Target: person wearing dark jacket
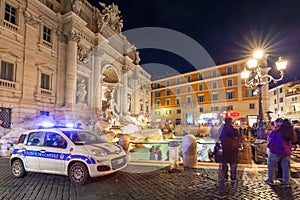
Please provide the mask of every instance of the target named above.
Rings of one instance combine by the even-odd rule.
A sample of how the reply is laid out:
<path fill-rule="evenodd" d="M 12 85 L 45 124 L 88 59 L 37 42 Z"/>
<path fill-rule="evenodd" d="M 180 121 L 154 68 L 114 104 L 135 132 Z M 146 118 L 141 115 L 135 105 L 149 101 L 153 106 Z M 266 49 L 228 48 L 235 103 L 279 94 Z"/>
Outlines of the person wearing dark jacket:
<path fill-rule="evenodd" d="M 226 117 L 224 126 L 221 126 L 222 130 L 220 130 L 221 133 L 219 138 L 220 138 L 221 143 L 223 151 L 221 168 L 221 177 L 224 181 L 228 179 L 228 163 L 230 167 L 230 177 L 232 182 L 236 182 L 236 173 L 238 161 L 239 145 L 241 138 L 240 133 L 239 135 L 238 130 L 233 127 L 233 122 L 232 118 L 228 117 Z"/>
<path fill-rule="evenodd" d="M 264 182 L 270 185 L 274 185 L 274 182 L 276 170 L 279 162 L 281 164 L 283 179 L 283 186 L 286 187 L 290 187 L 290 157 L 292 153 L 291 148 L 291 147 L 293 140 L 296 140 L 295 134 L 292 126 L 289 120 L 288 119 L 284 119 L 281 124 L 279 129 L 276 129 L 272 131 L 269 137 L 268 142 L 269 153 L 268 158 L 268 179 Z"/>

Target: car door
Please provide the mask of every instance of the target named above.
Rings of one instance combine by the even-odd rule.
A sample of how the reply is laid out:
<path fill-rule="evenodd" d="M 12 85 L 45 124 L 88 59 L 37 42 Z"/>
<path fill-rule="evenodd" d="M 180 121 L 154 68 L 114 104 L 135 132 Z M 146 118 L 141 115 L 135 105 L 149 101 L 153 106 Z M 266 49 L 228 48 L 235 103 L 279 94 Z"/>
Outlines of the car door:
<path fill-rule="evenodd" d="M 22 150 L 22 155 L 23 153 L 24 158 L 23 158 L 25 166 L 28 171 L 39 171 L 40 167 L 40 159 L 42 156 L 43 152 L 42 148 L 43 140 L 45 133 L 44 131 L 34 131 L 28 134 L 28 138 Z"/>
<path fill-rule="evenodd" d="M 67 142 L 59 133 L 52 131 L 47 131 L 45 135 L 45 137 L 43 147 L 44 153 L 40 160 L 40 170 L 44 172 L 58 173 L 61 174 L 64 172 L 65 165 L 65 161 L 67 156 L 66 151 L 67 146 Z"/>

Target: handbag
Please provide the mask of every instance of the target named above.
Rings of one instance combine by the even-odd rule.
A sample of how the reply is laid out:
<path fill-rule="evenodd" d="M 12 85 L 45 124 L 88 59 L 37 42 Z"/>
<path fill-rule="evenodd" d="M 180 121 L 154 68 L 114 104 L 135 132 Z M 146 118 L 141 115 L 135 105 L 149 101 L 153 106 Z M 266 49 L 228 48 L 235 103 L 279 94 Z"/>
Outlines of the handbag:
<path fill-rule="evenodd" d="M 222 146 L 220 141 L 217 141 L 215 145 L 213 154 L 215 159 L 215 162 L 219 163 L 222 162 L 223 151 Z"/>

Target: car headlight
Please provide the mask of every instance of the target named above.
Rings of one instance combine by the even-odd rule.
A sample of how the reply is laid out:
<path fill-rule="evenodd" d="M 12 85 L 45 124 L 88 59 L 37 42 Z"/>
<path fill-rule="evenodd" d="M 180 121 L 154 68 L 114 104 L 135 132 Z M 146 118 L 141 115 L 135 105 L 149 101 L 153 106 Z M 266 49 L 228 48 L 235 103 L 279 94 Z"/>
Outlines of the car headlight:
<path fill-rule="evenodd" d="M 108 155 L 107 154 L 104 150 L 100 149 L 95 149 L 91 150 L 92 154 L 96 156 L 100 156 L 104 157 Z"/>

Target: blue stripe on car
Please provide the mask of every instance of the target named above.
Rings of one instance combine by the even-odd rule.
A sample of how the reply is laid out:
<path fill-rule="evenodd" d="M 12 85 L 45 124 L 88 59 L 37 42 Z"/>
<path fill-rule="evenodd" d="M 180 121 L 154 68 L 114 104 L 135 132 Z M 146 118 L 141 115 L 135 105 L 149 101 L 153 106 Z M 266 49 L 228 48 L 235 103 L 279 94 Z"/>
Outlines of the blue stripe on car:
<path fill-rule="evenodd" d="M 78 159 L 83 160 L 87 163 L 90 164 L 94 164 L 97 162 L 93 158 L 89 156 L 77 155 L 69 154 L 54 152 L 45 152 L 28 150 L 24 151 L 20 149 L 14 149 L 12 154 L 18 154 L 25 157 L 27 156 L 34 157 L 38 157 L 50 159 L 61 160 L 69 161 L 73 159 Z"/>

